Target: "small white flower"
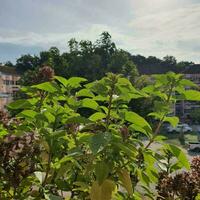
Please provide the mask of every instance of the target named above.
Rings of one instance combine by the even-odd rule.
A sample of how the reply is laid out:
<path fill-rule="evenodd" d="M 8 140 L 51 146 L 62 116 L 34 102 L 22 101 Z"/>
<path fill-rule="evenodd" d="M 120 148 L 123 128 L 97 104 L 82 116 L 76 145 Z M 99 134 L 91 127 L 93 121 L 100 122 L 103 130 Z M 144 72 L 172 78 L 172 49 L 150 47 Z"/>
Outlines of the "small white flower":
<path fill-rule="evenodd" d="M 120 96 L 116 95 L 113 95 L 112 98 L 114 99 L 116 99 Z"/>

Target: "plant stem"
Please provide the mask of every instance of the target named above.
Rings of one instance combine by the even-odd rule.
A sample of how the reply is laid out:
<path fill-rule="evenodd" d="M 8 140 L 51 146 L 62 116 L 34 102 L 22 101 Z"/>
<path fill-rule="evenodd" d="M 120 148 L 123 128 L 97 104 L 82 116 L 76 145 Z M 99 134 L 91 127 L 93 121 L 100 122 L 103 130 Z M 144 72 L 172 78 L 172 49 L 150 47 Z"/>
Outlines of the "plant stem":
<path fill-rule="evenodd" d="M 44 180 L 42 184 L 43 188 L 46 184 L 47 180 L 50 170 L 51 160 L 51 153 L 49 153 L 48 160 L 47 168 Z"/>
<path fill-rule="evenodd" d="M 110 116 L 112 103 L 113 96 L 112 98 L 113 94 L 112 89 L 111 89 L 109 98 L 108 107 L 108 113 L 106 119 L 106 128 L 108 128 L 110 119 Z"/>
<path fill-rule="evenodd" d="M 106 129 L 108 129 L 109 124 L 110 120 L 110 117 L 112 105 L 113 98 L 115 87 L 115 85 L 117 81 L 115 76 L 110 80 L 112 80 L 111 87 L 109 93 L 108 109 L 108 112 L 106 118 Z"/>
<path fill-rule="evenodd" d="M 146 149 L 153 143 L 155 138 L 158 134 L 163 123 L 166 115 L 167 115 L 167 112 L 165 112 L 159 122 L 155 130 L 152 138 L 151 138 L 149 142 L 145 147 L 145 149 Z M 173 88 L 174 88 L 174 84 L 172 82 L 170 89 L 169 88 L 169 92 L 166 102 L 166 104 L 169 104 L 171 96 L 172 96 Z"/>

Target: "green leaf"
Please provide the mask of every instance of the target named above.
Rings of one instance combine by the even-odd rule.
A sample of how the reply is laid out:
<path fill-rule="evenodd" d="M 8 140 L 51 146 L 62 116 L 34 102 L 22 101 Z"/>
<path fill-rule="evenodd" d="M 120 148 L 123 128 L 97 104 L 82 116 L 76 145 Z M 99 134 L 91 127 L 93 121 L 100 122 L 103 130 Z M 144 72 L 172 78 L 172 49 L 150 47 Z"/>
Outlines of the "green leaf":
<path fill-rule="evenodd" d="M 82 100 L 82 107 L 90 108 L 96 110 L 97 110 L 99 106 L 97 102 L 91 99 L 87 98 L 86 98 Z"/>
<path fill-rule="evenodd" d="M 179 122 L 179 118 L 175 116 L 170 117 L 166 117 L 165 114 L 166 113 L 151 112 L 153 113 L 149 113 L 148 116 L 152 116 L 156 118 L 154 119 L 158 119 L 161 120 L 162 118 L 164 122 L 168 122 L 174 127 L 176 127 Z M 165 116 L 164 119 L 163 118 L 163 116 Z"/>
<path fill-rule="evenodd" d="M 10 103 L 7 107 L 11 109 L 24 109 L 32 107 L 37 101 L 37 99 L 19 99 L 21 100 L 17 100 L 15 101 Z"/>
<path fill-rule="evenodd" d="M 23 111 L 16 116 L 23 117 L 24 117 L 33 118 L 31 119 L 35 118 L 35 117 L 38 113 L 32 110 L 25 110 Z"/>
<path fill-rule="evenodd" d="M 119 180 L 122 182 L 122 186 L 126 189 L 129 195 L 132 195 L 133 193 L 132 180 L 131 182 L 130 173 L 125 169 L 120 169 L 122 170 L 118 171 Z"/>
<path fill-rule="evenodd" d="M 144 134 L 148 137 L 149 137 L 149 133 L 143 128 L 142 127 L 135 124 L 131 124 L 129 127 L 129 129 L 133 130 L 137 132 L 143 133 Z"/>
<path fill-rule="evenodd" d="M 57 87 L 56 86 L 56 85 L 51 82 L 45 82 L 37 85 L 33 85 L 32 88 L 35 88 L 45 91 L 52 93 L 54 93 L 58 91 Z"/>
<path fill-rule="evenodd" d="M 103 185 L 99 185 L 97 181 L 93 182 L 90 193 L 90 199 L 93 200 L 111 200 L 116 187 L 115 183 L 112 181 L 107 179 L 101 184 Z"/>
<path fill-rule="evenodd" d="M 86 89 L 83 89 L 79 90 L 76 94 L 77 97 L 94 97 L 94 95 L 90 90 Z"/>
<path fill-rule="evenodd" d="M 104 83 L 97 81 L 99 82 L 94 82 L 90 85 L 88 86 L 87 84 L 87 88 L 90 88 L 91 90 L 99 95 L 103 96 L 107 96 L 108 92 L 108 88 L 104 85 Z"/>
<path fill-rule="evenodd" d="M 67 86 L 68 82 L 68 80 L 63 77 L 59 76 L 54 76 L 55 79 L 59 81 L 59 82 L 65 86 Z"/>
<path fill-rule="evenodd" d="M 146 173 L 144 173 L 146 172 L 141 169 L 138 169 L 137 172 L 138 172 L 138 176 L 141 182 L 149 186 L 150 180 Z"/>
<path fill-rule="evenodd" d="M 8 134 L 7 130 L 4 128 L 2 124 L 0 124 L 0 138 L 1 138 Z"/>
<path fill-rule="evenodd" d="M 182 79 L 179 83 L 184 86 L 197 87 L 198 87 L 198 85 L 191 81 L 187 79 Z"/>
<path fill-rule="evenodd" d="M 154 139 L 154 141 L 158 142 L 162 142 L 163 140 L 167 140 L 167 137 L 161 135 L 157 135 Z"/>
<path fill-rule="evenodd" d="M 150 131 L 152 131 L 151 127 L 147 121 L 142 117 L 136 113 L 134 112 L 128 111 L 126 112 L 125 113 L 125 120 L 130 122 L 143 128 L 149 132 Z"/>
<path fill-rule="evenodd" d="M 92 122 L 90 120 L 84 117 L 80 116 L 74 116 L 69 118 L 68 118 L 66 122 L 67 123 L 80 123 L 84 124 Z"/>
<path fill-rule="evenodd" d="M 89 143 L 91 149 L 94 155 L 95 154 L 96 154 L 103 150 L 103 148 L 107 145 L 108 141 L 108 139 L 107 139 L 105 134 L 103 133 L 98 133 L 96 134 L 91 138 L 90 143 L 90 145 Z"/>
<path fill-rule="evenodd" d="M 96 121 L 100 120 L 104 118 L 106 118 L 106 114 L 99 112 L 97 112 L 95 113 L 88 118 L 92 121 Z"/>
<path fill-rule="evenodd" d="M 47 119 L 49 123 L 54 123 L 55 121 L 55 116 L 49 112 L 47 110 L 46 112 L 45 110 L 44 115 Z"/>
<path fill-rule="evenodd" d="M 68 79 L 68 85 L 72 87 L 73 88 L 77 88 L 81 86 L 80 83 L 88 81 L 87 80 L 87 79 L 80 77 L 72 77 Z"/>
<path fill-rule="evenodd" d="M 186 169 L 190 169 L 190 165 L 188 160 L 184 152 L 179 148 L 174 145 L 170 144 L 165 144 L 165 146 L 178 160 Z"/>
<path fill-rule="evenodd" d="M 187 90 L 182 93 L 182 94 L 184 98 L 184 99 L 192 101 L 200 101 L 200 92 L 195 90 Z"/>
<path fill-rule="evenodd" d="M 100 186 L 107 177 L 109 172 L 109 169 L 108 164 L 107 166 L 105 162 L 97 162 L 95 166 L 95 172 L 96 178 Z"/>
<path fill-rule="evenodd" d="M 169 122 L 173 127 L 176 127 L 179 122 L 179 118 L 177 117 L 165 117 L 164 120 L 165 122 Z"/>
<path fill-rule="evenodd" d="M 136 152 L 132 149 L 131 149 L 127 146 L 123 144 L 122 144 L 119 142 L 113 142 L 113 145 L 117 147 L 122 151 L 128 156 L 134 158 L 136 156 Z"/>

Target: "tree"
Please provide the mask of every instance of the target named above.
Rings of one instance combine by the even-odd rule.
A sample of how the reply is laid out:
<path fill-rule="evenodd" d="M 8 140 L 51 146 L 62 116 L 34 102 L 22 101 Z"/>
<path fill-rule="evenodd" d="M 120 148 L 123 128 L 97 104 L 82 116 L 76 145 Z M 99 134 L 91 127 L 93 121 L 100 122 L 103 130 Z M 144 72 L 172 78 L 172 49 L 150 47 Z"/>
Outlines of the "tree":
<path fill-rule="evenodd" d="M 129 61 L 129 58 L 126 52 L 122 50 L 118 50 L 114 52 L 110 59 L 110 62 L 108 64 L 108 71 L 115 73 L 120 73 L 122 70 L 123 65 Z"/>
<path fill-rule="evenodd" d="M 174 56 L 170 56 L 168 55 L 164 57 L 163 58 L 163 64 L 167 66 L 175 66 L 177 63 L 176 58 Z"/>
<path fill-rule="evenodd" d="M 39 65 L 40 67 L 41 62 L 40 64 L 40 58 L 36 56 L 32 56 L 29 54 L 25 55 L 23 55 L 19 58 L 17 59 L 16 64 L 15 66 L 17 71 L 21 73 L 23 73 L 27 71 L 28 70 L 33 70 L 37 68 Z"/>
<path fill-rule="evenodd" d="M 102 70 L 105 71 L 106 67 L 108 64 L 111 57 L 114 53 L 116 50 L 116 46 L 114 42 L 112 42 L 111 37 L 111 36 L 108 32 L 104 32 L 100 35 L 100 39 L 97 40 L 95 44 L 95 48 L 94 51 L 95 53 L 100 55 L 101 57 L 102 66 Z"/>
<path fill-rule="evenodd" d="M 58 48 L 56 47 L 52 47 L 48 50 L 50 51 L 44 51 L 40 53 L 40 58 L 41 66 L 43 66 L 47 65 L 52 67 L 57 75 L 63 76 L 66 77 L 68 73 L 68 62 L 64 56 L 60 55 L 60 52 Z"/>
<path fill-rule="evenodd" d="M 7 61 L 7 63 L 6 61 L 4 65 L 10 67 L 14 67 L 14 65 L 11 61 Z"/>
<path fill-rule="evenodd" d="M 134 84 L 136 80 L 139 75 L 139 73 L 135 64 L 130 60 L 128 60 L 122 67 L 122 71 L 121 71 L 124 76 L 128 78 L 131 82 L 132 83 Z"/>

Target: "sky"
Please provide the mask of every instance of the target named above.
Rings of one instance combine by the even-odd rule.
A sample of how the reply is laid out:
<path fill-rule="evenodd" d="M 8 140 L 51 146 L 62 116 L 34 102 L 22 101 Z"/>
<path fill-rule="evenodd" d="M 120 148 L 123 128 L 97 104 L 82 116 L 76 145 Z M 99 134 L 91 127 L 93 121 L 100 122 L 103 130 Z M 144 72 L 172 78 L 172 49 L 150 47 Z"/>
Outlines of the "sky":
<path fill-rule="evenodd" d="M 172 55 L 176 57 L 178 61 L 192 61 L 196 63 L 200 63 L 200 0 L 0 0 L 0 62 L 4 62 L 8 60 L 14 61 L 23 54 L 37 54 L 43 50 L 47 50 L 52 46 L 57 46 L 62 51 L 68 51 L 67 41 L 74 37 L 78 40 L 85 39 L 95 41 L 103 31 L 108 31 L 112 36 L 112 38 L 118 47 L 128 51 L 135 55 L 140 54 L 146 56 L 152 55 L 161 58 L 167 55 Z"/>

